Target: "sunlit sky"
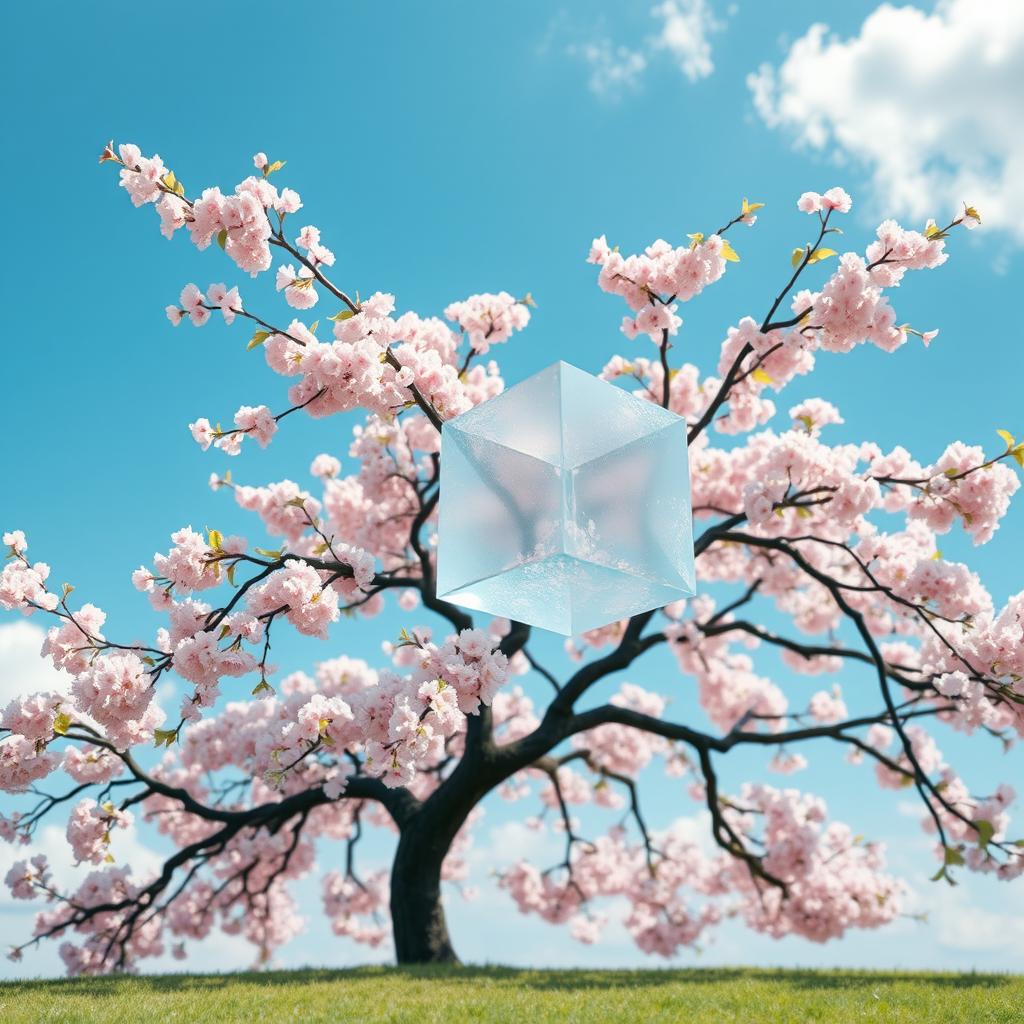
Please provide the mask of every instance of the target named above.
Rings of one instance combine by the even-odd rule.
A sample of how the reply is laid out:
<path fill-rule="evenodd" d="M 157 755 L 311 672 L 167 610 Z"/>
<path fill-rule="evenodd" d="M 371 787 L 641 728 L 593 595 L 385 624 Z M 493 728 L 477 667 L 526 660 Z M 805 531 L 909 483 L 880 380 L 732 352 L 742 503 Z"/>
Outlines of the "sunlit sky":
<path fill-rule="evenodd" d="M 952 96 L 935 95 L 934 130 L 950 147 L 900 149 L 919 111 L 899 107 L 910 86 L 884 96 L 888 118 L 873 118 L 830 80 L 806 82 L 808 31 L 822 20 L 841 42 L 832 54 L 849 82 L 876 83 L 906 43 L 889 13 L 862 29 L 875 3 L 671 3 L 653 14 L 649 2 L 394 5 L 337 3 L 290 7 L 258 1 L 215 5 L 183 1 L 173 6 L 57 4 L 43 29 L 29 4 L 7 11 L 8 38 L 18 40 L 0 69 L 5 95 L 4 479 L 0 492 L 0 526 L 27 530 L 33 554 L 108 613 L 108 636 L 150 636 L 159 621 L 128 579 L 183 524 L 261 537 L 257 524 L 205 483 L 230 460 L 192 444 L 185 425 L 199 414 L 226 421 L 242 403 L 282 407 L 284 388 L 247 343 L 245 327 L 171 328 L 162 311 L 186 282 L 239 284 L 249 309 L 279 310 L 270 278 L 250 283 L 216 248 L 198 254 L 183 236 L 166 242 L 151 208 L 135 211 L 97 155 L 110 137 L 159 153 L 192 193 L 215 183 L 228 190 L 250 172 L 253 152 L 288 161 L 278 180 L 302 193 L 305 216 L 338 256 L 335 278 L 350 291 L 393 291 L 400 309 L 438 316 L 450 301 L 483 291 L 531 292 L 539 305 L 527 330 L 496 352 L 508 382 L 516 382 L 559 358 L 596 373 L 613 353 L 651 355 L 653 347 L 621 336 L 622 301 L 600 293 L 585 258 L 592 237 L 604 233 L 625 251 L 715 228 L 746 198 L 766 203 L 756 226 L 732 237 L 742 262 L 686 309 L 674 355 L 712 371 L 725 330 L 744 314 L 762 315 L 788 274 L 788 253 L 806 240 L 808 222 L 794 207 L 799 193 L 843 184 L 856 200 L 841 242 L 862 250 L 882 216 L 948 218 L 961 197 L 992 213 L 981 230 L 954 238 L 946 267 L 910 277 L 893 298 L 899 321 L 942 331 L 929 350 L 914 342 L 891 356 L 865 346 L 846 356 L 822 357 L 812 378 L 796 380 L 778 402 L 781 411 L 814 394 L 833 401 L 846 419 L 830 438 L 904 445 L 927 463 L 955 438 L 998 450 L 997 427 L 1022 433 L 1019 341 L 1010 310 L 1022 272 L 1007 171 L 1014 150 L 978 126 L 977 157 L 963 156 L 965 127 Z M 684 950 L 673 962 L 1020 968 L 1024 936 L 1024 888 L 961 875 L 957 889 L 931 883 L 931 843 L 907 794 L 877 790 L 871 769 L 845 766 L 840 749 L 810 747 L 811 769 L 786 780 L 765 772 L 766 756 L 745 753 L 721 766 L 725 789 L 752 778 L 813 789 L 857 832 L 888 842 L 890 867 L 908 880 L 911 910 L 929 916 L 819 946 L 797 939 L 773 942 L 729 922 L 700 953 Z M 519 822 L 523 807 L 491 799 L 471 857 L 478 900 L 447 896 L 455 948 L 468 960 L 522 964 L 637 965 L 648 962 L 616 924 L 598 947 L 579 946 L 564 931 L 518 915 L 490 874 L 522 854 L 550 864 L 561 859 L 561 839 L 537 836 Z M 252 446 L 229 465 L 238 481 L 261 483 L 290 477 L 312 487 L 305 467 L 322 450 L 346 459 L 352 418 L 315 422 L 295 416 L 266 452 Z M 274 655 L 285 672 L 343 652 L 383 667 L 381 641 L 422 620 L 391 607 L 379 619 L 340 622 L 326 645 L 277 636 Z M 999 603 L 1020 589 L 1024 515 L 1019 504 L 990 544 L 977 550 L 958 532 L 942 540 L 945 556 L 969 558 Z M 299 885 L 308 930 L 278 956 L 283 965 L 359 963 L 386 957 L 332 936 L 321 915 L 316 878 Z M 991 741 L 940 734 L 945 754 L 979 793 L 1021 776 L 1022 758 Z M 38 621 L 0 621 L 0 700 L 46 683 L 36 658 Z M 704 723 L 691 688 L 661 651 L 619 677 L 672 695 L 671 715 Z M 705 818 L 679 783 L 650 774 L 648 793 L 655 828 L 683 816 L 706 842 Z M 1024 61 L 1011 49 L 994 52 L 987 73 L 999 118 L 1019 117 Z M 928 30 L 966 89 L 954 8 L 940 7 Z M 252 955 L 243 942 L 218 936 L 200 955 L 206 968 L 244 967 Z M 4 944 L 29 934 L 32 907 L 0 901 Z M 55 949 L 46 947 L 0 973 L 23 976 L 60 971 Z M 869 672 L 842 678 L 851 711 L 875 708 Z M 144 832 L 127 840 L 121 858 L 142 869 L 153 862 Z M 534 644 L 550 667 L 568 672 L 559 638 L 547 634 Z M 65 863 L 62 823 L 55 818 L 40 843 Z M 821 679 L 785 679 L 794 706 L 820 687 Z M 365 869 L 386 859 L 386 836 L 366 846 Z M 340 848 L 322 847 L 320 870 L 339 864 Z M 914 187 L 893 186 L 894 155 Z M 546 683 L 524 682 L 539 702 Z M 0 874 L 15 856 L 0 848 Z"/>

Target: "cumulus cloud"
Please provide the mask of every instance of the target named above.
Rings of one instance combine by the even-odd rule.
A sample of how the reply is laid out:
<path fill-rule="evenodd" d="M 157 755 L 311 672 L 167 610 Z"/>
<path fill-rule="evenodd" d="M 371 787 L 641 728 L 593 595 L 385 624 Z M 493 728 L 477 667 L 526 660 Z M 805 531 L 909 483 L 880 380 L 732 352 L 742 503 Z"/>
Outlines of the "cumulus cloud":
<path fill-rule="evenodd" d="M 539 830 L 531 828 L 521 821 L 511 820 L 491 827 L 482 841 L 477 840 L 468 852 L 468 863 L 475 869 L 473 883 L 484 885 L 488 883 L 487 872 L 495 868 L 504 869 L 524 859 L 543 867 L 559 862 L 564 854 L 564 837 L 557 835 L 547 828 Z"/>
<path fill-rule="evenodd" d="M 589 66 L 588 86 L 597 96 L 609 98 L 620 95 L 624 90 L 633 91 L 638 88 L 641 77 L 647 66 L 647 61 L 643 54 L 624 46 L 615 46 L 610 39 L 605 38 L 594 41 L 569 44 L 566 51 L 569 56 L 578 58 Z"/>
<path fill-rule="evenodd" d="M 867 17 L 856 36 L 841 39 L 824 24 L 816 24 L 791 45 L 780 66 L 765 64 L 747 78 L 757 111 L 768 125 L 794 134 L 803 146 L 857 162 L 869 172 L 875 207 L 921 220 L 932 215 L 938 220 L 961 211 L 964 200 L 977 206 L 987 224 L 1005 229 L 1024 242 L 1024 221 L 1017 212 L 1024 200 L 1024 6 L 1015 0 L 991 0 L 983 6 L 969 0 L 945 0 L 931 14 L 913 6 L 882 5 Z"/>
<path fill-rule="evenodd" d="M 1019 949 L 1024 940 L 1024 902 L 1014 884 L 1005 882 L 988 884 L 989 879 L 980 879 L 962 872 L 958 879 L 963 883 L 954 888 L 944 884 L 925 887 L 910 893 L 911 911 L 924 915 L 938 945 L 946 949 L 972 954 L 991 952 L 1010 953 L 1010 963 L 1017 963 L 1012 958 L 1012 950 Z M 1003 963 L 992 963 L 993 970 L 1002 967 Z M 976 964 L 977 960 L 972 958 L 970 962 Z"/>
<path fill-rule="evenodd" d="M 600 34 L 583 42 L 575 41 L 568 44 L 566 51 L 568 55 L 584 62 L 589 68 L 588 84 L 592 92 L 604 99 L 617 99 L 625 92 L 639 90 L 644 75 L 657 59 L 669 59 L 691 83 L 711 75 L 714 69 L 712 57 L 711 36 L 723 27 L 708 0 L 664 0 L 649 10 L 655 22 L 655 32 L 633 46 L 627 46 L 615 41 L 608 35 Z"/>
<path fill-rule="evenodd" d="M 66 692 L 69 681 L 68 675 L 53 668 L 52 664 L 39 657 L 45 634 L 41 628 L 26 620 L 18 620 L 0 625 L 0 711 L 14 698 L 46 690 Z"/>
<path fill-rule="evenodd" d="M 693 82 L 710 75 L 714 69 L 710 39 L 711 34 L 722 28 L 707 0 L 666 0 L 652 9 L 652 15 L 661 21 L 660 33 L 652 40 L 654 48 L 668 53 L 688 80 Z"/>

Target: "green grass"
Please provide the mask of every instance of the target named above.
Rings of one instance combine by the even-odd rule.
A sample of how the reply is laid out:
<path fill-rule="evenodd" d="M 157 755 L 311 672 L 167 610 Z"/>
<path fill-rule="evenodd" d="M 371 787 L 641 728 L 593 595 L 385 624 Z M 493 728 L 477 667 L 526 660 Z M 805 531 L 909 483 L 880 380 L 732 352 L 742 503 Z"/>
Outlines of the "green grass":
<path fill-rule="evenodd" d="M 521 1024 L 540 1022 L 617 1022 L 741 1022 L 745 1024 L 888 1022 L 963 1024 L 1024 1021 L 1024 977 L 1003 975 L 791 970 L 713 969 L 622 971 L 550 971 L 468 967 L 402 969 L 370 967 L 344 971 L 312 970 L 213 975 L 172 975 L 0 983 L 0 1020 L 7 1024 L 46 1022 L 222 1022 L 226 1021 L 319 1022 L 515 1022 Z"/>

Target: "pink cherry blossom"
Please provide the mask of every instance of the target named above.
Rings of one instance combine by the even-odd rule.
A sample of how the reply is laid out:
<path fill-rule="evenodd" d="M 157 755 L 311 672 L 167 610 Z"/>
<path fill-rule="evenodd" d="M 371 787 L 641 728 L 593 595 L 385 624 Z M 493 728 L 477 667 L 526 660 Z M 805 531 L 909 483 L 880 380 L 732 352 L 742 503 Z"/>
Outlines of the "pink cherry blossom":
<path fill-rule="evenodd" d="M 309 309 L 317 303 L 319 296 L 313 285 L 313 272 L 305 267 L 300 267 L 297 273 L 294 266 L 289 264 L 278 268 L 276 280 L 276 287 L 278 291 L 284 291 L 286 300 L 289 305 L 298 309 Z"/>
<path fill-rule="evenodd" d="M 913 334 L 927 347 L 936 334 L 901 322 L 891 288 L 944 263 L 959 241 L 954 230 L 981 222 L 973 208 L 918 233 L 886 220 L 861 249 L 821 251 L 848 238 L 828 230 L 852 202 L 841 187 L 800 196 L 815 231 L 763 308 L 742 307 L 711 348 L 684 338 L 683 308 L 738 260 L 729 232 L 756 220 L 747 205 L 716 234 L 674 232 L 630 256 L 596 237 L 588 253 L 601 289 L 625 302 L 609 319 L 656 348 L 606 359 L 602 377 L 687 420 L 697 574 L 696 596 L 604 625 L 547 651 L 525 625 L 474 613 L 437 596 L 438 494 L 445 492 L 440 426 L 505 389 L 490 346 L 514 341 L 532 320 L 532 299 L 501 292 L 475 294 L 434 316 L 404 309 L 390 291 L 348 292 L 351 255 L 337 261 L 315 225 L 288 227 L 304 200 L 285 183 L 285 162 L 256 153 L 253 173 L 233 188 L 187 191 L 158 157 L 113 144 L 103 149 L 135 206 L 154 205 L 159 229 L 257 276 L 277 261 L 278 311 L 243 308 L 237 287 L 186 285 L 169 321 L 249 318 L 261 328 L 250 344 L 283 381 L 268 394 L 188 424 L 200 447 L 237 455 L 249 434 L 262 447 L 299 417 L 350 416 L 295 480 L 212 473 L 210 487 L 254 515 L 257 537 L 228 535 L 207 512 L 130 577 L 160 620 L 150 635 L 134 636 L 28 556 L 24 532 L 5 532 L 0 609 L 52 617 L 41 652 L 61 675 L 47 692 L 20 694 L 0 712 L 0 786 L 17 804 L 0 822 L 0 838 L 31 848 L 40 823 L 62 814 L 72 857 L 99 868 L 66 887 L 37 854 L 15 861 L 6 881 L 16 899 L 42 897 L 35 935 L 56 935 L 69 973 L 93 974 L 170 952 L 179 959 L 218 930 L 252 943 L 262 963 L 303 926 L 295 885 L 333 858 L 319 884 L 333 933 L 378 947 L 392 941 L 398 961 L 451 960 L 440 886 L 471 899 L 471 842 L 487 792 L 521 805 L 524 827 L 561 849 L 554 863 L 530 863 L 500 849 L 493 871 L 512 905 L 593 944 L 615 922 L 645 953 L 668 957 L 708 939 L 728 919 L 766 936 L 822 942 L 902 917 L 904 885 L 887 871 L 883 846 L 833 819 L 816 793 L 736 779 L 732 762 L 810 781 L 816 738 L 842 748 L 849 770 L 901 799 L 923 792 L 922 824 L 940 876 L 974 870 L 1008 882 L 1024 873 L 1012 812 L 1013 786 L 980 776 L 977 793 L 935 740 L 946 727 L 974 745 L 1024 735 L 1024 593 L 995 600 L 972 565 L 945 558 L 936 541 L 950 531 L 986 544 L 1003 522 L 1019 484 L 1014 442 L 882 448 L 809 387 L 783 405 L 776 396 L 834 356 L 856 360 L 864 343 L 893 356 Z M 136 875 L 117 861 L 119 838 L 135 813 L 160 834 L 161 873 Z M 291 663 L 286 631 L 341 644 L 304 673 Z M 361 836 L 382 829 L 397 851 L 390 869 L 362 865 Z M 666 817 L 649 804 L 649 781 L 662 772 L 686 807 Z M 39 797 L 63 769 L 76 804 Z M 333 304 L 316 326 L 293 316 L 321 296 Z M 370 620 L 387 608 L 398 624 L 375 638 Z M 684 688 L 658 682 L 657 664 L 679 670 Z M 402 928 L 390 928 L 390 905 L 406 909 Z M 370 658 L 341 653 L 354 635 Z M 221 358 L 217 378 L 224 391 L 234 372 Z M 85 537 L 87 552 L 111 546 Z"/>

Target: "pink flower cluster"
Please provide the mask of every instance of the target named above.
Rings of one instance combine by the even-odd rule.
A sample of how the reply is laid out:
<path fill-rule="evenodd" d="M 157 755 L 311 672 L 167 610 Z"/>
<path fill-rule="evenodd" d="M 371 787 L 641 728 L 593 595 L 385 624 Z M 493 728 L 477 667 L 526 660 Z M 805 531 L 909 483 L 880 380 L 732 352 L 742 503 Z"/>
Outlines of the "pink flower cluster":
<path fill-rule="evenodd" d="M 76 676 L 87 669 L 97 646 L 106 639 L 100 629 L 106 621 L 106 614 L 94 605 L 86 603 L 58 626 L 49 629 L 41 651 L 42 656 L 50 659 L 55 667 Z"/>
<path fill-rule="evenodd" d="M 219 695 L 219 680 L 224 677 L 239 677 L 254 671 L 257 665 L 254 657 L 235 643 L 221 648 L 217 635 L 202 628 L 202 620 L 193 620 L 184 636 L 177 637 L 172 634 L 165 639 L 164 648 L 171 654 L 174 670 L 184 679 L 196 685 L 194 696 L 182 698 L 181 717 L 194 722 L 200 716 L 199 708 L 212 706 Z M 262 634 L 262 624 L 253 622 L 251 630 L 225 621 L 227 635 L 241 628 L 235 635 L 257 643 Z"/>
<path fill-rule="evenodd" d="M 165 715 L 159 705 L 153 702 L 154 692 L 144 664 L 135 653 L 99 654 L 72 682 L 72 691 L 76 708 L 93 719 L 104 731 L 107 738 L 121 751 L 133 745 L 151 740 L 154 730 L 163 724 Z"/>
<path fill-rule="evenodd" d="M 374 559 L 364 551 L 340 543 L 332 546 L 332 557 L 352 570 L 352 576 L 341 576 L 336 572 L 319 570 L 299 559 L 289 560 L 262 584 L 251 589 L 246 599 L 251 612 L 259 618 L 281 610 L 298 631 L 306 635 L 326 637 L 328 625 L 339 617 L 339 595 L 353 600 L 369 588 L 374 578 Z"/>
<path fill-rule="evenodd" d="M 272 209 L 281 217 L 302 207 L 300 197 L 290 189 L 279 191 L 264 177 L 249 176 L 237 186 L 234 194 L 226 196 L 217 188 L 206 188 L 192 204 L 180 193 L 159 156 L 144 158 L 136 145 L 126 144 L 119 147 L 121 184 L 137 207 L 154 202 L 160 216 L 162 233 L 170 239 L 179 228 L 187 227 L 193 242 L 200 250 L 206 249 L 215 238 L 237 265 L 254 276 L 271 266 L 270 240 L 272 232 L 267 212 Z"/>
<path fill-rule="evenodd" d="M 623 319 L 622 329 L 628 338 L 645 332 L 656 343 L 661 343 L 663 330 L 674 335 L 683 321 L 676 315 L 676 302 L 688 301 L 724 274 L 726 263 L 723 253 L 723 240 L 716 234 L 704 239 L 698 235 L 691 246 L 674 247 L 660 238 L 642 253 L 625 257 L 609 247 L 605 236 L 594 239 L 587 261 L 601 267 L 597 283 L 603 291 L 622 296 L 635 315 Z"/>
<path fill-rule="evenodd" d="M 301 264 L 297 272 L 293 264 L 279 266 L 276 276 L 276 291 L 284 291 L 285 299 L 289 306 L 298 309 L 310 309 L 318 302 L 319 296 L 314 287 L 315 281 L 313 271 Z"/>
<path fill-rule="evenodd" d="M 242 311 L 242 303 L 237 286 L 229 289 L 222 283 L 211 284 L 208 289 L 208 294 L 204 295 L 195 284 L 189 283 L 182 291 L 180 297 L 180 305 L 167 305 L 166 310 L 167 316 L 173 326 L 179 326 L 186 316 L 195 327 L 203 326 L 209 319 L 211 307 L 220 309 L 225 323 L 229 325 L 234 322 L 236 315 Z"/>
<path fill-rule="evenodd" d="M 746 729 L 757 729 L 762 719 L 748 719 L 752 715 L 762 716 L 768 728 L 777 730 L 783 728 L 788 703 L 781 689 L 768 679 L 754 671 L 754 662 L 750 655 L 732 649 L 733 638 L 726 634 L 708 637 L 701 632 L 700 623 L 711 617 L 715 607 L 712 598 L 703 595 L 690 601 L 691 616 L 684 621 L 669 624 L 664 631 L 670 642 L 683 672 L 696 678 L 701 705 L 712 722 L 726 733 L 743 721 Z"/>
<path fill-rule="evenodd" d="M 465 333 L 474 352 L 486 355 L 491 345 L 507 341 L 514 332 L 524 329 L 531 318 L 527 301 L 516 299 L 506 291 L 496 294 L 485 294 L 473 295 L 464 300 L 452 303 L 445 309 L 444 314 L 447 319 L 456 323 L 461 331 Z"/>
<path fill-rule="evenodd" d="M 812 192 L 806 192 L 802 194 L 797 203 L 797 207 L 801 211 L 809 214 L 834 210 L 839 213 L 848 213 L 852 207 L 852 198 L 840 187 L 832 187 L 823 194 Z"/>
<path fill-rule="evenodd" d="M 211 560 L 214 553 L 204 536 L 187 526 L 170 535 L 175 546 L 166 554 L 155 553 L 153 558 L 154 572 L 150 573 L 144 568 L 137 569 L 132 578 L 136 589 L 151 594 L 157 582 L 166 581 L 184 595 L 216 586 L 220 581 L 218 572 Z M 244 543 L 236 538 L 228 538 L 228 550 L 244 550 Z"/>
<path fill-rule="evenodd" d="M 31 564 L 23 554 L 28 545 L 21 530 L 3 534 L 3 541 L 11 548 L 12 556 L 0 573 L 0 609 L 20 611 L 24 615 L 31 615 L 37 608 L 52 612 L 60 602 L 57 595 L 48 592 L 46 585 L 50 572 L 50 566 L 42 562 Z"/>
<path fill-rule="evenodd" d="M 336 871 L 330 871 L 323 877 L 322 896 L 324 911 L 331 923 L 331 929 L 335 935 L 347 937 L 375 949 L 390 938 L 390 929 L 380 922 L 381 914 L 387 910 L 389 899 L 389 880 L 387 871 L 378 871 L 361 881 Z"/>
<path fill-rule="evenodd" d="M 49 888 L 51 883 L 47 857 L 39 853 L 28 860 L 16 861 L 9 870 L 5 878 L 5 882 L 13 898 L 23 900 L 34 899 L 42 889 Z"/>
<path fill-rule="evenodd" d="M 922 519 L 935 533 L 947 533 L 958 520 L 977 545 L 989 541 L 1009 508 L 1010 500 L 1020 487 L 1020 480 L 1016 472 L 1004 463 L 996 463 L 981 471 L 976 471 L 987 461 L 982 448 L 955 442 L 950 444 L 935 463 L 923 470 L 915 464 L 907 464 L 907 469 L 926 481 L 923 486 L 903 490 L 905 494 L 914 494 L 907 504 L 908 519 Z"/>
<path fill-rule="evenodd" d="M 299 763 L 313 745 L 341 759 L 345 751 L 360 754 L 366 772 L 379 777 L 389 786 L 412 785 L 431 787 L 438 780 L 417 772 L 441 761 L 446 752 L 446 744 L 465 730 L 465 715 L 478 712 L 481 704 L 491 704 L 508 676 L 508 660 L 495 647 L 495 638 L 478 630 L 465 630 L 438 647 L 416 631 L 417 639 L 399 650 L 413 652 L 413 672 L 405 676 L 389 671 L 373 677 L 363 664 L 343 659 L 321 665 L 318 675 L 320 690 L 302 677 L 291 677 L 281 685 L 287 696 L 283 702 L 267 702 L 278 725 L 251 752 L 259 771 L 277 788 L 295 784 L 288 767 Z M 307 780 L 325 784 L 325 791 L 332 800 L 344 793 L 347 773 L 341 761 L 338 768 Z"/>
<path fill-rule="evenodd" d="M 68 923 L 76 907 L 104 907 L 87 921 L 75 927 L 75 931 L 81 938 L 81 945 L 66 939 L 59 947 L 59 952 L 69 974 L 97 974 L 109 969 L 109 938 L 132 910 L 129 901 L 138 897 L 141 887 L 132 877 L 127 867 L 91 871 L 78 888 L 69 894 L 67 902 L 60 902 L 36 916 L 37 935 L 52 928 L 66 935 L 63 926 Z M 159 955 L 165 950 L 161 940 L 163 923 L 155 914 L 139 925 L 125 949 L 126 962 L 133 963 L 139 958 Z"/>
<path fill-rule="evenodd" d="M 54 735 L 54 720 L 64 700 L 58 693 L 38 693 L 33 695 L 12 700 L 0 716 L 0 729 L 5 729 L 31 740 L 42 743 L 48 742 Z"/>
<path fill-rule="evenodd" d="M 120 759 L 106 749 L 88 746 L 83 747 L 69 746 L 66 750 L 61 767 L 75 782 L 89 784 L 109 781 L 121 773 L 124 767 Z"/>
<path fill-rule="evenodd" d="M 0 790 L 12 793 L 24 792 L 36 781 L 47 776 L 59 767 L 61 760 L 60 755 L 40 746 L 36 741 L 17 734 L 12 734 L 0 740 Z"/>
<path fill-rule="evenodd" d="M 655 754 L 665 752 L 668 742 L 654 734 L 618 724 L 605 724 L 574 737 L 574 747 L 589 751 L 589 759 L 596 766 L 625 776 L 636 777 L 649 763 Z M 627 682 L 610 700 L 611 704 L 630 709 L 655 718 L 661 718 L 666 705 L 664 698 Z"/>
<path fill-rule="evenodd" d="M 236 486 L 234 490 L 236 502 L 241 508 L 256 512 L 271 535 L 284 537 L 290 544 L 295 544 L 310 526 L 310 520 L 319 516 L 321 504 L 291 480 L 284 480 L 261 487 Z"/>
<path fill-rule="evenodd" d="M 739 913 L 753 929 L 777 937 L 794 933 L 817 942 L 842 935 L 848 928 L 873 928 L 892 921 L 901 911 L 902 886 L 885 873 L 881 846 L 861 845 L 846 826 L 836 823 L 823 828 L 826 808 L 821 800 L 790 789 L 746 785 L 724 811 L 737 835 L 763 844 L 765 869 L 788 886 L 786 899 L 777 888 L 754 878 L 745 863 L 726 854 L 709 858 L 687 835 L 681 824 L 651 838 L 658 855 L 654 873 L 647 868 L 642 845 L 629 845 L 622 828 L 573 848 L 571 876 L 565 871 L 544 873 L 523 860 L 501 873 L 499 884 L 508 892 L 522 913 L 534 913 L 551 923 L 569 923 L 574 938 L 587 942 L 597 939 L 606 916 L 595 910 L 595 902 L 612 897 L 626 900 L 629 909 L 623 922 L 641 950 L 670 958 L 682 946 L 693 946 L 709 927 Z"/>
<path fill-rule="evenodd" d="M 66 831 L 67 839 L 77 863 L 86 862 L 98 864 L 108 859 L 113 859 L 109 849 L 112 829 L 131 827 L 134 818 L 129 812 L 119 810 L 111 803 L 100 805 L 93 799 L 83 799 L 72 809 Z"/>
<path fill-rule="evenodd" d="M 273 573 L 266 582 L 251 589 L 246 597 L 249 609 L 255 616 L 264 616 L 286 608 L 285 614 L 297 631 L 306 635 L 326 638 L 328 625 L 339 618 L 338 592 L 328 585 L 316 569 L 304 562 L 290 559 L 284 567 Z"/>

